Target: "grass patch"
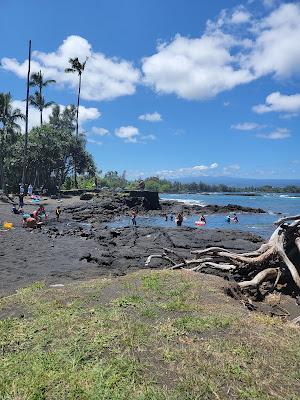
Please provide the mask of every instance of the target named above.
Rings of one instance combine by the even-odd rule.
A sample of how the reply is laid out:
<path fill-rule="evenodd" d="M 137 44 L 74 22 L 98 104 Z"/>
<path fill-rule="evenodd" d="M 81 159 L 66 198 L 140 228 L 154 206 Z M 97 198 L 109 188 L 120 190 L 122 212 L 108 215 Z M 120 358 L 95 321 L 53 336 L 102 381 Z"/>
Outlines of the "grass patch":
<path fill-rule="evenodd" d="M 163 271 L 153 272 L 145 271 L 115 279 L 98 280 L 67 286 L 62 289 L 54 288 L 49 289 L 38 283 L 0 301 L 3 318 L 0 322 L 0 399 L 11 400 L 86 400 L 110 399 L 115 400 L 182 400 L 207 399 L 296 400 L 300 391 L 299 378 L 300 346 L 299 330 L 272 318 L 248 313 L 241 305 L 225 297 L 221 291 L 222 281 L 215 277 L 179 272 Z M 25 310 L 29 313 L 22 317 L 9 317 L 10 310 Z"/>

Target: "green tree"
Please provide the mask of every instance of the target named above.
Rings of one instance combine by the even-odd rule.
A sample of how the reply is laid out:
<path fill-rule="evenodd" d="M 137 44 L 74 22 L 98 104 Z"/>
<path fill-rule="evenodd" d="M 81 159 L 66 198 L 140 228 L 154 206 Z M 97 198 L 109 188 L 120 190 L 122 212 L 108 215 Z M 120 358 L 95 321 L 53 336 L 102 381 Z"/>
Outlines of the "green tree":
<path fill-rule="evenodd" d="M 20 135 L 20 125 L 17 123 L 21 120 L 24 119 L 24 115 L 22 114 L 20 109 L 13 107 L 12 102 L 12 98 L 10 93 L 0 93 L 0 177 L 1 185 L 2 189 L 6 192 L 6 175 L 7 163 L 12 146 L 16 141 Z"/>
<path fill-rule="evenodd" d="M 40 124 L 42 127 L 43 123 L 43 110 L 50 107 L 55 104 L 53 101 L 47 102 L 45 102 L 45 98 L 38 92 L 35 92 L 35 94 L 30 96 L 29 99 L 30 104 L 34 106 L 35 108 L 39 109 L 40 113 Z"/>
<path fill-rule="evenodd" d="M 68 63 L 72 66 L 65 69 L 66 74 L 67 73 L 77 73 L 79 77 L 78 93 L 77 100 L 76 120 L 76 137 L 78 137 L 78 126 L 79 108 L 80 102 L 81 86 L 82 74 L 85 68 L 86 63 L 87 59 L 85 62 L 81 63 L 78 58 L 70 58 Z"/>
<path fill-rule="evenodd" d="M 32 73 L 30 79 L 29 86 L 34 87 L 38 87 L 38 92 L 36 92 L 34 96 L 30 96 L 30 103 L 34 106 L 40 110 L 40 120 L 41 126 L 43 123 L 43 109 L 48 107 L 54 104 L 53 102 L 45 102 L 45 99 L 42 92 L 44 87 L 45 88 L 50 84 L 56 83 L 56 81 L 52 79 L 46 80 L 44 80 L 44 77 L 41 71 L 37 72 L 39 73 Z"/>
<path fill-rule="evenodd" d="M 81 63 L 78 58 L 70 58 L 69 61 L 70 67 L 66 68 L 65 71 L 67 73 L 77 73 L 79 77 L 78 94 L 77 99 L 76 120 L 76 139 L 78 139 L 79 131 L 78 133 L 79 121 L 78 123 L 79 117 L 79 110 L 80 100 L 81 88 L 82 74 L 85 68 L 86 63 L 87 59 L 85 62 Z M 76 164 L 75 162 L 74 175 L 75 187 L 78 188 L 77 175 L 77 171 Z"/>

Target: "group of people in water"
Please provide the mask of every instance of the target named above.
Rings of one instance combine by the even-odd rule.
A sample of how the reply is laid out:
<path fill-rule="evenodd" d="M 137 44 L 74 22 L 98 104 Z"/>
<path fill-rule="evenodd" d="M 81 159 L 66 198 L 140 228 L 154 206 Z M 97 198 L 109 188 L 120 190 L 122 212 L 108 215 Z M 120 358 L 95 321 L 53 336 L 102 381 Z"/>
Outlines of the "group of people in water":
<path fill-rule="evenodd" d="M 175 220 L 177 226 L 182 226 L 183 221 L 184 219 L 183 215 L 180 211 L 175 217 L 173 214 L 168 215 L 168 214 L 163 215 L 166 222 Z M 231 214 L 233 215 L 230 214 L 225 217 L 225 221 L 228 223 L 238 223 L 239 221 L 236 213 Z M 204 226 L 207 222 L 206 218 L 202 213 L 199 217 L 199 220 L 195 221 L 195 225 L 198 226 Z M 133 210 L 131 214 L 131 218 L 132 224 L 133 226 L 137 226 L 137 211 Z"/>

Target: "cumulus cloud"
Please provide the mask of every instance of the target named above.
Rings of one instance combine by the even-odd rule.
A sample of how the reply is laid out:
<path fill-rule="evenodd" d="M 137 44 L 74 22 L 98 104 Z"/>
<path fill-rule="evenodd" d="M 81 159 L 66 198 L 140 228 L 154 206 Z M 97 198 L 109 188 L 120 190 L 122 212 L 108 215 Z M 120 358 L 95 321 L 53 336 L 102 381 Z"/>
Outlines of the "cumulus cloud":
<path fill-rule="evenodd" d="M 300 48 L 299 44 L 300 34 L 300 3 L 283 4 L 278 8 L 274 10 L 271 14 L 262 20 L 256 25 L 257 35 L 253 50 L 246 61 L 246 65 L 254 71 L 256 76 L 259 77 L 268 74 L 275 74 L 276 77 L 281 78 L 288 77 L 299 72 L 300 56 Z"/>
<path fill-rule="evenodd" d="M 124 140 L 126 142 L 133 143 L 137 143 L 137 138 L 140 134 L 138 128 L 137 128 L 133 126 L 123 126 L 121 127 L 116 129 L 115 131 L 115 135 L 120 138 Z"/>
<path fill-rule="evenodd" d="M 109 134 L 109 130 L 105 129 L 105 128 L 93 126 L 91 130 L 91 134 L 99 136 L 105 136 Z"/>
<path fill-rule="evenodd" d="M 145 84 L 153 87 L 156 92 L 163 94 L 175 94 L 179 97 L 190 100 L 201 100 L 216 96 L 219 93 L 250 82 L 266 75 L 272 75 L 278 78 L 286 78 L 299 72 L 300 58 L 300 48 L 298 44 L 300 37 L 300 3 L 289 3 L 281 5 L 262 18 L 258 19 L 252 18 L 250 13 L 243 7 L 238 8 L 231 12 L 223 10 L 215 21 L 208 21 L 206 30 L 202 36 L 194 38 L 182 36 L 178 33 L 172 41 L 159 44 L 156 53 L 143 59 L 142 66 Z M 241 24 L 247 22 L 249 25 L 248 29 L 237 29 Z"/>
<path fill-rule="evenodd" d="M 98 119 L 101 115 L 101 113 L 98 109 L 93 107 L 89 108 L 80 105 L 79 110 L 79 123 L 81 128 L 85 122 Z M 29 106 L 29 118 L 28 123 L 29 129 L 36 126 L 40 126 L 40 111 L 32 106 Z M 26 102 L 21 100 L 13 100 L 12 104 L 14 108 L 19 108 L 25 115 L 26 109 Z M 43 114 L 43 123 L 47 123 L 52 112 L 53 106 L 48 108 L 44 109 Z M 25 130 L 25 122 L 23 120 L 20 124 L 23 131 Z M 60 105 L 61 112 L 67 106 Z"/>
<path fill-rule="evenodd" d="M 116 58 L 110 58 L 99 52 L 94 52 L 90 43 L 85 39 L 79 36 L 71 35 L 65 39 L 56 51 L 48 53 L 37 51 L 33 51 L 31 69 L 33 73 L 41 70 L 47 79 L 55 79 L 59 85 L 77 90 L 78 84 L 78 76 L 75 74 L 66 74 L 64 70 L 68 65 L 69 58 L 78 57 L 82 62 L 87 59 L 86 67 L 82 79 L 82 98 L 86 100 L 110 100 L 121 96 L 134 94 L 140 78 L 140 72 L 129 62 L 125 60 Z M 27 73 L 28 61 L 20 62 L 12 58 L 2 58 L 1 62 L 4 69 L 12 72 L 21 78 L 25 78 Z"/>
<path fill-rule="evenodd" d="M 254 78 L 249 70 L 240 68 L 235 66 L 237 59 L 230 54 L 230 49 L 236 42 L 230 35 L 220 34 L 205 34 L 199 38 L 188 38 L 177 34 L 173 41 L 169 43 L 164 43 L 158 46 L 157 53 L 149 57 L 144 58 L 142 67 L 145 78 L 145 83 L 153 87 L 157 92 L 170 94 L 174 93 L 179 97 L 191 100 L 204 99 L 212 97 L 225 90 L 231 89 L 240 84 L 249 82 Z"/>
<path fill-rule="evenodd" d="M 152 122 L 158 122 L 162 121 L 161 113 L 160 115 L 158 112 L 153 112 L 155 113 L 148 113 L 138 116 L 139 120 L 142 120 Z"/>
<path fill-rule="evenodd" d="M 265 134 L 261 134 L 257 135 L 257 137 L 265 139 L 276 140 L 280 140 L 289 138 L 291 136 L 290 134 L 290 130 L 286 128 L 277 128 L 276 130 L 270 133 Z"/>
<path fill-rule="evenodd" d="M 282 94 L 279 92 L 274 92 L 267 96 L 264 104 L 260 104 L 253 107 L 253 111 L 260 114 L 264 113 L 273 112 L 282 112 L 290 114 L 296 114 L 300 112 L 300 94 L 286 95 Z"/>

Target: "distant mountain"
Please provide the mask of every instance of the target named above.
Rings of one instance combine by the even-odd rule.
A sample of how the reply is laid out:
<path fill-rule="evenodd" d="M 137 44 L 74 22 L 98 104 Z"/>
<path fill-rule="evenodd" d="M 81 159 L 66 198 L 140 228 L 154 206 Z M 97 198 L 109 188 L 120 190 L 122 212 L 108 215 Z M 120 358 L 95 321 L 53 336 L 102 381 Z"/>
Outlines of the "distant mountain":
<path fill-rule="evenodd" d="M 300 179 L 258 179 L 244 178 L 230 177 L 220 176 L 216 177 L 206 176 L 200 177 L 184 177 L 176 179 L 172 179 L 172 181 L 178 181 L 184 183 L 190 183 L 195 182 L 197 183 L 202 182 L 208 184 L 224 184 L 228 186 L 235 187 L 251 187 L 249 186 L 258 187 L 265 186 L 267 185 L 275 187 L 283 187 L 293 185 L 300 186 Z"/>

